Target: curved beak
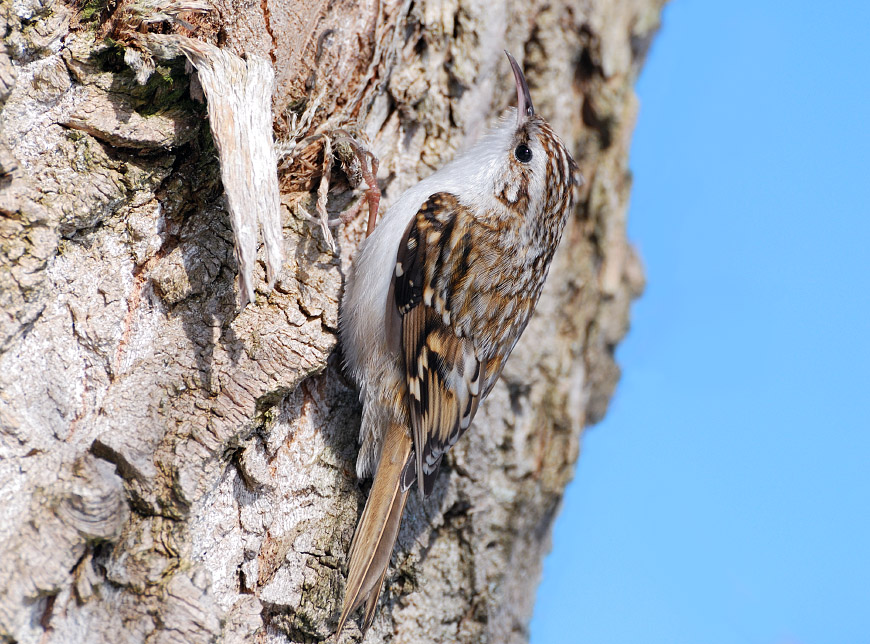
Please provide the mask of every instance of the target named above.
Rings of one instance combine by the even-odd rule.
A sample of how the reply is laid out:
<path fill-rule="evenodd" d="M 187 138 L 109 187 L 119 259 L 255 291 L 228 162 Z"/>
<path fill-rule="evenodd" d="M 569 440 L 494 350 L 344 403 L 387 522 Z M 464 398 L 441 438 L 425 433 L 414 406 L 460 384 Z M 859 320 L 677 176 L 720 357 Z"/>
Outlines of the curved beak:
<path fill-rule="evenodd" d="M 511 54 L 505 50 L 505 53 L 509 59 L 515 79 L 517 92 L 517 110 L 518 114 L 517 127 L 522 126 L 527 119 L 534 115 L 534 110 L 528 86 L 522 71 L 519 65 Z"/>

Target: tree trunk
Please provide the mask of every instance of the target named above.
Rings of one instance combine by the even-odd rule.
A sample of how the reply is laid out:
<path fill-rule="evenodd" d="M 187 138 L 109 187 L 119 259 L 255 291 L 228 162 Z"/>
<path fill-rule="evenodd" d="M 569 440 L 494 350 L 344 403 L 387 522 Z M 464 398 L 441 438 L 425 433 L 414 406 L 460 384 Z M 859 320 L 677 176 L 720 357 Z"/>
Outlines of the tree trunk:
<path fill-rule="evenodd" d="M 139 9 L 125 1 L 69 6 L 58 0 L 17 0 L 2 5 L 0 182 L 0 641 L 28 643 L 309 642 L 326 640 L 337 620 L 344 585 L 343 564 L 368 485 L 353 474 L 360 409 L 355 391 L 342 372 L 336 330 L 341 284 L 366 227 L 363 214 L 327 236 L 303 214 L 314 211 L 322 184 L 332 215 L 355 204 L 360 195 L 352 163 L 323 163 L 326 143 L 339 129 L 377 154 L 383 207 L 467 146 L 513 99 L 513 79 L 502 49 L 509 49 L 524 66 L 537 111 L 547 118 L 573 152 L 585 180 L 536 314 L 476 421 L 446 461 L 432 498 L 410 497 L 378 615 L 366 642 L 524 642 L 554 516 L 578 456 L 582 427 L 601 419 L 618 378 L 612 351 L 627 329 L 630 300 L 643 289 L 642 269 L 624 234 L 630 182 L 626 156 L 638 104 L 631 88 L 657 24 L 663 0 L 583 0 L 528 3 L 420 0 L 215 2 L 210 12 L 184 14 L 171 25 L 125 25 Z M 266 285 L 264 250 L 252 270 L 256 300 L 241 309 L 231 222 L 224 200 L 218 156 L 194 72 L 182 59 L 162 60 L 137 42 L 150 32 L 185 34 L 271 63 L 277 80 L 272 103 L 281 192 L 284 259 L 273 290 Z M 360 639 L 353 624 L 341 640 Z"/>

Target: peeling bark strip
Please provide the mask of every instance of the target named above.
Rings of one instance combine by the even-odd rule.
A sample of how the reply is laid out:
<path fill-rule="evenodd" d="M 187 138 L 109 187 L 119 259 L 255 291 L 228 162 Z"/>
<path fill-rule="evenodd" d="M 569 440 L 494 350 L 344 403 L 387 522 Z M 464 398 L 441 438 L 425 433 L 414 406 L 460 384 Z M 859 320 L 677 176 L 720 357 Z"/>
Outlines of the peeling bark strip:
<path fill-rule="evenodd" d="M 276 157 L 272 135 L 272 94 L 274 90 L 274 74 L 271 64 L 265 59 L 252 54 L 243 59 L 226 50 L 187 37 L 150 35 L 150 38 L 167 45 L 176 45 L 196 69 L 207 100 L 211 131 L 219 152 L 221 173 L 235 238 L 235 255 L 239 270 L 240 303 L 243 308 L 254 299 L 253 267 L 256 260 L 258 227 L 262 228 L 266 254 L 267 283 L 270 289 L 274 286 L 282 261 L 282 244 Z"/>

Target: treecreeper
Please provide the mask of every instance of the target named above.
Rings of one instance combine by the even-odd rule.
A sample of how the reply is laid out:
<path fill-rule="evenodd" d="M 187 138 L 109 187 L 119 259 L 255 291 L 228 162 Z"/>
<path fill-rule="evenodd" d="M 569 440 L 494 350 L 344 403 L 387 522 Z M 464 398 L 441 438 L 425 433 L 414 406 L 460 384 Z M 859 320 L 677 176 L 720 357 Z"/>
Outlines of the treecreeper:
<path fill-rule="evenodd" d="M 362 631 L 371 626 L 409 491 L 415 482 L 422 497 L 430 495 L 443 457 L 469 427 L 481 402 L 488 395 L 534 311 L 571 207 L 579 169 L 560 138 L 533 108 L 529 89 L 519 64 L 508 54 L 516 83 L 517 104 L 468 151 L 403 193 L 359 248 L 347 279 L 340 315 L 340 335 L 348 371 L 359 386 L 363 407 L 357 473 L 360 478 L 374 475 L 373 485 L 351 544 L 345 593 L 337 634 L 353 611 L 364 604 Z"/>

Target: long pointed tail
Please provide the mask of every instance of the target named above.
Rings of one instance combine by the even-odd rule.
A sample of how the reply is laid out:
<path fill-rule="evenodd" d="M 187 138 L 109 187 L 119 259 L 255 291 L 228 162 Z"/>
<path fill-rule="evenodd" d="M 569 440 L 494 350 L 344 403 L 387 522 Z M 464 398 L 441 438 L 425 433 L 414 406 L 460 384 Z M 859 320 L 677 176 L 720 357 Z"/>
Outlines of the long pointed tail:
<path fill-rule="evenodd" d="M 391 425 L 388 430 L 373 485 L 350 548 L 347 585 L 340 619 L 336 633 L 340 634 L 349 615 L 365 601 L 366 607 L 362 630 L 367 630 L 373 619 L 383 582 L 397 535 L 408 492 L 402 489 L 402 471 L 412 452 L 412 440 L 401 426 Z"/>

